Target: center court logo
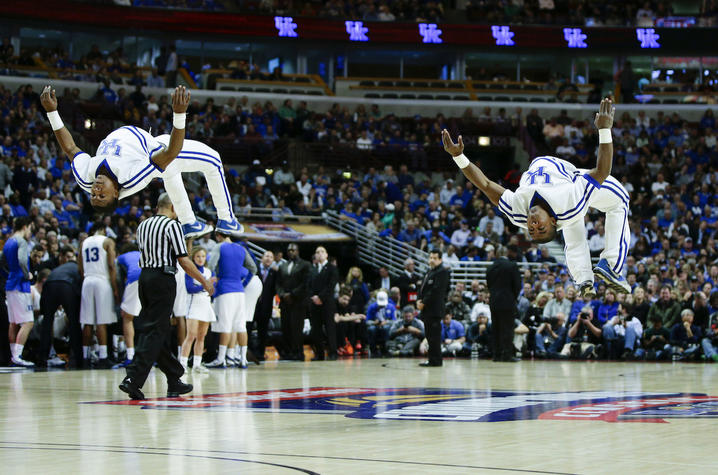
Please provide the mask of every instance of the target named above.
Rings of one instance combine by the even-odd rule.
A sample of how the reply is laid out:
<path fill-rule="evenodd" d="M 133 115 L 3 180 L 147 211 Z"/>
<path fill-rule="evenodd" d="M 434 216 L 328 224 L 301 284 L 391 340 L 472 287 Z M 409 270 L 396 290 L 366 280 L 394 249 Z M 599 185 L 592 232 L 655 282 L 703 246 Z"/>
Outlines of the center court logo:
<path fill-rule="evenodd" d="M 416 388 L 357 388 L 314 387 L 308 388 L 204 395 L 175 398 L 162 398 L 139 401 L 126 400 L 89 402 L 95 404 L 140 406 L 144 409 L 168 409 L 310 413 L 339 413 L 351 418 L 393 420 L 453 421 L 460 422 L 490 422 L 532 420 L 589 420 L 609 422 L 643 422 L 662 423 L 671 418 L 718 417 L 718 397 L 699 394 L 608 391 L 572 392 L 530 392 Z"/>

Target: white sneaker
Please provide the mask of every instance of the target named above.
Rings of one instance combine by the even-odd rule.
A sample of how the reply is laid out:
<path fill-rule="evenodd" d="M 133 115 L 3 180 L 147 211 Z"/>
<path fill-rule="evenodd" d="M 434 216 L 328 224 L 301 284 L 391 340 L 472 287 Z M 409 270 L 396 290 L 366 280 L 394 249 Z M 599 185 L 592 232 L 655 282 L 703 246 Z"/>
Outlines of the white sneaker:
<path fill-rule="evenodd" d="M 209 369 L 207 369 L 204 365 L 200 364 L 200 365 L 193 367 L 193 372 L 196 373 L 205 374 L 209 373 Z"/>
<path fill-rule="evenodd" d="M 222 369 L 226 368 L 226 365 L 224 360 L 219 360 L 221 359 L 217 358 L 215 360 L 205 365 L 206 368 L 218 369 Z"/>
<path fill-rule="evenodd" d="M 47 360 L 47 366 L 50 367 L 64 367 L 66 364 L 66 362 L 57 356 L 55 356 L 52 358 Z"/>
<path fill-rule="evenodd" d="M 35 366 L 33 362 L 28 361 L 24 360 L 20 357 L 13 357 L 11 361 L 15 366 L 28 367 L 33 367 Z"/>

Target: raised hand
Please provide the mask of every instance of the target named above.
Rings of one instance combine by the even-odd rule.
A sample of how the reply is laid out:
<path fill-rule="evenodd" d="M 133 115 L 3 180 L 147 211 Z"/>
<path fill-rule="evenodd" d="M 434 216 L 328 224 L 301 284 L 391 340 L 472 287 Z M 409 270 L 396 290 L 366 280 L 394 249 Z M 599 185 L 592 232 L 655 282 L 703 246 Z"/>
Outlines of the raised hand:
<path fill-rule="evenodd" d="M 55 90 L 49 85 L 44 87 L 42 92 L 40 96 L 41 103 L 44 108 L 47 112 L 52 112 L 57 110 L 57 102 Z"/>
<path fill-rule="evenodd" d="M 458 137 L 458 144 L 453 142 L 449 133 L 446 129 L 442 129 L 442 140 L 444 147 L 445 151 L 455 157 L 461 155 L 464 149 L 464 145 L 461 134 Z"/>
<path fill-rule="evenodd" d="M 599 111 L 596 115 L 594 122 L 595 126 L 599 129 L 612 128 L 615 112 L 615 107 L 614 107 L 611 99 L 607 97 L 602 100 L 600 104 Z"/>
<path fill-rule="evenodd" d="M 185 113 L 187 110 L 190 103 L 190 92 L 183 86 L 177 86 L 173 92 L 171 97 L 172 101 L 172 107 L 174 113 Z"/>

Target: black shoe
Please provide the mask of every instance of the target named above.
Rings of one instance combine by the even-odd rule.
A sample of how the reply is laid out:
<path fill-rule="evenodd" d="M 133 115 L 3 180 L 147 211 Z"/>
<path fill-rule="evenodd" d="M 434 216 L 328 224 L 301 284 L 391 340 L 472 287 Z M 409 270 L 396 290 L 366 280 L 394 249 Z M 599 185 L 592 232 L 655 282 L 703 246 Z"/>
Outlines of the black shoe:
<path fill-rule="evenodd" d="M 440 362 L 438 363 L 427 361 L 419 363 L 420 368 L 421 367 L 438 367 L 442 366 L 443 363 Z"/>
<path fill-rule="evenodd" d="M 128 394 L 132 400 L 144 400 L 145 397 L 140 388 L 135 385 L 130 377 L 125 377 L 119 386 L 119 389 Z"/>
<path fill-rule="evenodd" d="M 112 368 L 113 364 L 109 359 L 110 358 L 103 358 L 105 359 L 101 359 L 96 362 L 92 364 L 92 368 L 95 369 L 108 369 Z"/>
<path fill-rule="evenodd" d="M 191 392 L 194 385 L 185 383 L 178 379 L 176 381 L 169 383 L 168 381 L 167 397 L 177 397 L 184 394 Z"/>
<path fill-rule="evenodd" d="M 520 362 L 521 360 L 521 358 L 515 357 L 509 357 L 499 360 L 502 362 Z"/>
<path fill-rule="evenodd" d="M 330 361 L 334 361 L 338 360 L 338 355 L 336 353 L 332 353 L 328 355 L 327 360 Z"/>
<path fill-rule="evenodd" d="M 311 361 L 324 361 L 325 359 L 325 357 L 321 356 L 323 357 L 316 356 L 312 358 Z"/>

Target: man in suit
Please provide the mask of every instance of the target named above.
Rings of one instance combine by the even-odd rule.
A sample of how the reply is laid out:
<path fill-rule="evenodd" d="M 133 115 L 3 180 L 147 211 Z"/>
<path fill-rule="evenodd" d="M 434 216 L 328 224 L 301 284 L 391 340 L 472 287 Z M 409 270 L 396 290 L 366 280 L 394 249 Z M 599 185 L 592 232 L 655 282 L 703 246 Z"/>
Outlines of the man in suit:
<path fill-rule="evenodd" d="M 515 362 L 520 360 L 514 355 L 513 338 L 514 322 L 518 315 L 517 302 L 518 296 L 522 289 L 521 277 L 517 264 L 507 258 L 507 251 L 506 247 L 499 247 L 498 257 L 487 271 L 487 283 L 490 293 L 489 303 L 492 319 L 492 342 L 495 361 Z"/>
<path fill-rule="evenodd" d="M 385 289 L 383 290 L 389 291 L 391 287 L 391 280 L 388 269 L 385 267 L 380 267 L 379 270 L 379 277 L 375 280 L 374 290 Z M 396 302 L 397 306 L 400 302 Z"/>
<path fill-rule="evenodd" d="M 404 264 L 404 271 L 394 280 L 394 285 L 398 287 L 401 293 L 401 306 L 402 308 L 408 305 L 413 305 L 416 303 L 418 292 L 418 287 L 421 282 L 421 276 L 415 272 L 415 264 L 412 258 L 407 258 Z M 398 301 L 396 305 L 400 305 Z"/>
<path fill-rule="evenodd" d="M 441 342 L 441 321 L 444 315 L 446 301 L 450 283 L 450 277 L 449 270 L 443 266 L 441 251 L 431 251 L 429 255 L 429 263 L 430 269 L 425 276 L 420 287 L 418 296 L 417 307 L 421 312 L 421 319 L 424 323 L 426 337 L 429 345 L 428 356 L 428 361 L 419 364 L 425 367 L 442 365 Z"/>
<path fill-rule="evenodd" d="M 311 267 L 308 262 L 300 258 L 297 244 L 292 243 L 288 245 L 286 262 L 280 265 L 277 280 L 277 292 L 280 297 L 281 325 L 282 337 L 282 348 L 280 352 L 280 359 L 304 361 L 303 338 L 303 328 L 306 311 L 307 286 L 309 282 Z"/>
<path fill-rule="evenodd" d="M 257 358 L 262 362 L 265 358 L 265 351 L 268 335 L 268 325 L 272 314 L 274 298 L 276 294 L 278 271 L 273 267 L 274 259 L 274 255 L 271 251 L 267 251 L 263 254 L 258 271 L 258 275 L 263 283 L 262 292 L 256 306 L 254 320 L 257 325 L 258 342 L 256 354 Z"/>
<path fill-rule="evenodd" d="M 315 252 L 316 263 L 312 271 L 309 290 L 310 300 L 311 335 L 315 350 L 315 356 L 314 360 L 321 361 L 325 359 L 324 351 L 325 347 L 324 342 L 326 338 L 328 345 L 328 360 L 337 360 L 337 346 L 336 323 L 334 319 L 336 306 L 334 296 L 335 287 L 338 281 L 338 270 L 334 265 L 328 262 L 328 254 L 324 246 L 318 246 Z"/>

